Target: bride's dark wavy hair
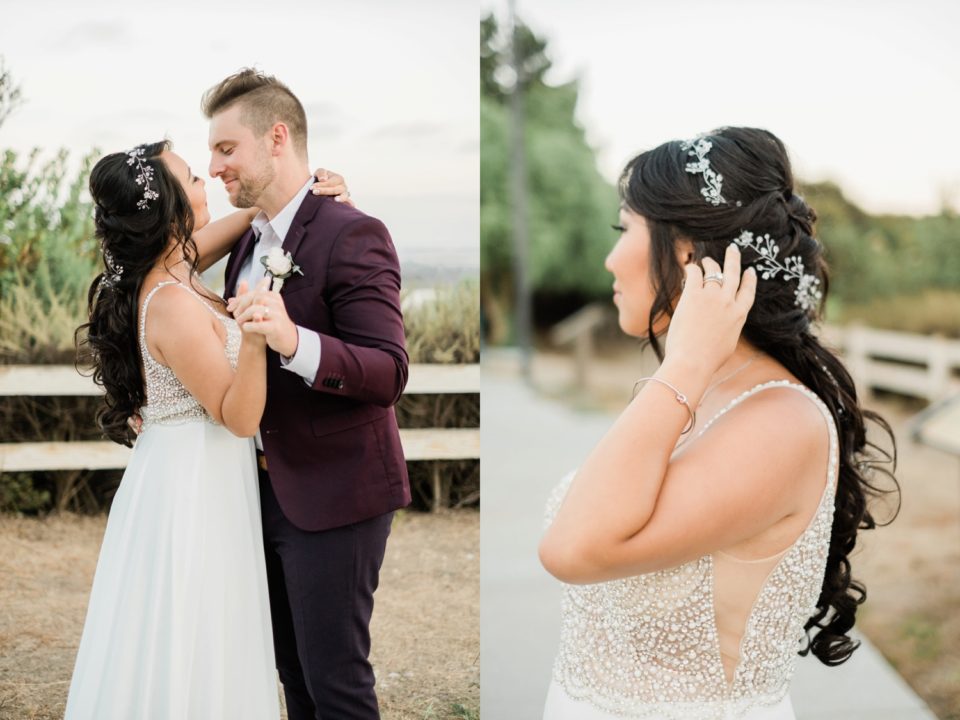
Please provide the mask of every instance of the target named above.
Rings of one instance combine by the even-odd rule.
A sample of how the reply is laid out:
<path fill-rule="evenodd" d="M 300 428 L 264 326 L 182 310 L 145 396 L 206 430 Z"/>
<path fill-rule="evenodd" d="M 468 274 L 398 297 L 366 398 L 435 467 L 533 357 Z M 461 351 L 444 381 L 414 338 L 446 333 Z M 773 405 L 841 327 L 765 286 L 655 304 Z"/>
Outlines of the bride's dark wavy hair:
<path fill-rule="evenodd" d="M 722 176 L 722 196 L 727 202 L 714 206 L 700 193 L 705 184 L 703 174 L 687 172 L 686 165 L 694 160 L 679 140 L 667 142 L 630 160 L 619 179 L 619 191 L 623 205 L 646 219 L 651 239 L 650 275 L 655 295 L 649 318 L 648 341 L 662 361 L 664 352 L 653 330 L 655 321 L 671 316 L 685 274 L 674 250 L 679 239 L 692 242 L 696 260 L 710 256 L 722 266 L 726 247 L 746 229 L 757 235 L 768 232 L 780 247 L 780 257 L 799 256 L 806 271 L 818 277 L 824 298 L 809 312 L 795 305 L 796 280 L 759 280 L 755 299 L 742 332 L 746 340 L 781 363 L 826 404 L 839 432 L 839 467 L 833 524 L 824 581 L 815 614 L 804 623 L 808 643 L 799 654 L 811 652 L 828 666 L 842 664 L 860 644 L 849 637 L 858 607 L 866 599 L 866 586 L 852 578 L 849 558 L 861 529 L 872 529 L 878 524 L 867 505 L 868 498 L 895 492 L 899 508 L 899 485 L 891 471 L 896 465 L 896 445 L 890 425 L 878 414 L 860 407 L 853 379 L 836 355 L 821 344 L 811 324 L 821 317 L 828 286 L 828 274 L 822 246 L 813 233 L 817 215 L 796 192 L 792 170 L 784 144 L 769 131 L 750 128 L 723 128 L 705 137 L 713 144 L 707 156 L 712 170 Z M 866 439 L 865 421 L 876 421 L 891 439 L 892 455 Z M 742 248 L 743 267 L 756 263 L 760 256 L 754 249 Z M 873 482 L 877 472 L 887 477 L 894 487 L 883 489 Z"/>
<path fill-rule="evenodd" d="M 99 427 L 112 441 L 131 447 L 136 436 L 126 422 L 145 402 L 144 380 L 138 338 L 138 301 L 144 278 L 161 258 L 168 257 L 179 249 L 194 271 L 197 265 L 197 249 L 193 240 L 194 214 L 181 183 L 159 157 L 162 152 L 171 149 L 172 145 L 168 140 L 137 146 L 143 149 L 142 162 L 154 169 L 149 187 L 158 194 L 141 210 L 137 204 L 144 199 L 144 186 L 136 182 L 140 171 L 137 164 L 128 164 L 128 152 L 113 153 L 100 159 L 91 171 L 89 188 L 94 204 L 95 235 L 105 256 L 109 252 L 114 266 L 123 270 L 117 277 L 104 258 L 104 271 L 94 279 L 88 291 L 88 321 L 75 331 L 78 365 L 92 365 L 94 382 L 105 389 L 104 402 L 98 410 L 96 418 Z"/>

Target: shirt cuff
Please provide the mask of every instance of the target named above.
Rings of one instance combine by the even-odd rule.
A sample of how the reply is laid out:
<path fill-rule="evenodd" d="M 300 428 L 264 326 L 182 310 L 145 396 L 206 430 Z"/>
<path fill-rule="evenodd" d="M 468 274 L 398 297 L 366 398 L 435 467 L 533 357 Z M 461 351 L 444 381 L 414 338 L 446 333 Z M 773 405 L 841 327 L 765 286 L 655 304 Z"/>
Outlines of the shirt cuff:
<path fill-rule="evenodd" d="M 281 366 L 285 369 L 301 376 L 308 386 L 312 386 L 318 370 L 321 356 L 321 341 L 318 333 L 296 325 L 298 334 L 298 346 L 293 356 L 289 358 L 281 355 Z"/>

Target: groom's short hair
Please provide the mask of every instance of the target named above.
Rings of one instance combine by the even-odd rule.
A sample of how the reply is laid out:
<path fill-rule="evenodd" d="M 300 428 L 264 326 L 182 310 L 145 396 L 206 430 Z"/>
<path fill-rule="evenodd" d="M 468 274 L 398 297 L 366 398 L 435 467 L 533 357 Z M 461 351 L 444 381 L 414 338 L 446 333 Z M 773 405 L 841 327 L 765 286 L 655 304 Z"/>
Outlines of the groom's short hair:
<path fill-rule="evenodd" d="M 202 99 L 202 111 L 208 119 L 236 104 L 241 106 L 241 122 L 259 135 L 266 133 L 275 122 L 282 122 L 287 125 L 295 149 L 303 156 L 307 156 L 307 126 L 304 108 L 298 99 L 287 86 L 275 78 L 252 68 L 244 68 L 206 91 Z"/>

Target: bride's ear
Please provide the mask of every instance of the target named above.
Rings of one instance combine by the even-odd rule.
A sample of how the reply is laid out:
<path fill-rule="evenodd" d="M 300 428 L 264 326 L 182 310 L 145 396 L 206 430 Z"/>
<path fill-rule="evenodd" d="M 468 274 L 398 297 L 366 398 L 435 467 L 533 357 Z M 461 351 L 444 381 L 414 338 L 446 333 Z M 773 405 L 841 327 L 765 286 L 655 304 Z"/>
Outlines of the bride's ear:
<path fill-rule="evenodd" d="M 675 242 L 675 249 L 677 260 L 682 267 L 694 261 L 695 257 L 695 252 L 693 243 L 689 240 L 682 238 Z"/>

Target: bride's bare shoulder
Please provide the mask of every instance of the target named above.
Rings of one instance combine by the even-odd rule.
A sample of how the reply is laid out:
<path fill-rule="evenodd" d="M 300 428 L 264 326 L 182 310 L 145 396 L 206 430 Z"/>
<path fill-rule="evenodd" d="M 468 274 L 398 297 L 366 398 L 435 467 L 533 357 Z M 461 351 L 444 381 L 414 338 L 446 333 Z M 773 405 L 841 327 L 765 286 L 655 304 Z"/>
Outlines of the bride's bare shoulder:
<path fill-rule="evenodd" d="M 820 400 L 813 392 L 800 384 L 784 381 L 765 384 L 754 388 L 719 418 L 711 430 L 723 435 L 726 442 L 738 442 L 752 447 L 752 458 L 776 447 L 791 446 L 801 452 L 827 438 L 825 431 L 827 419 Z M 761 438 L 769 442 L 758 443 Z"/>

